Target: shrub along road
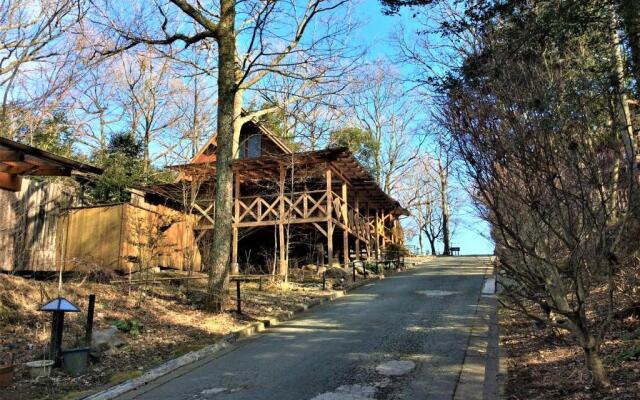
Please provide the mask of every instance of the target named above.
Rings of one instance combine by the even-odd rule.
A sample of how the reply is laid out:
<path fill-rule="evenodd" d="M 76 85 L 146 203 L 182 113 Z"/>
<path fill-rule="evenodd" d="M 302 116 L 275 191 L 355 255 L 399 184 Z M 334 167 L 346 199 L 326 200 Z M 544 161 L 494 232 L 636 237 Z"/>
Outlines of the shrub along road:
<path fill-rule="evenodd" d="M 318 400 L 341 399 L 451 399 L 460 388 L 459 383 L 472 326 L 478 321 L 475 313 L 489 263 L 489 257 L 451 257 L 438 259 L 429 263 L 366 285 L 334 302 L 319 306 L 295 319 L 278 325 L 259 336 L 242 341 L 228 350 L 179 370 L 122 397 L 128 399 L 309 399 Z M 482 384 L 474 392 L 482 396 Z"/>

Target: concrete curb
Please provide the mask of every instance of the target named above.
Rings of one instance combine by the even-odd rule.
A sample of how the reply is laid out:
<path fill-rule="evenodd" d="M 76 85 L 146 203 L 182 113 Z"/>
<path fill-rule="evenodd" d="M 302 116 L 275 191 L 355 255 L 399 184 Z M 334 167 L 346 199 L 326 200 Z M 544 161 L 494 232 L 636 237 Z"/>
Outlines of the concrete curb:
<path fill-rule="evenodd" d="M 506 399 L 506 385 L 508 377 L 508 362 L 507 364 L 508 357 L 505 349 L 501 344 L 501 340 L 500 315 L 498 307 L 499 303 L 497 303 L 495 312 L 496 314 L 495 318 L 496 322 L 497 348 L 498 365 L 497 378 L 497 399 Z M 500 291 L 498 269 L 498 257 L 496 256 L 492 257 L 492 259 L 495 271 L 496 283 L 496 302 L 500 295 Z"/>
<path fill-rule="evenodd" d="M 253 336 L 272 326 L 276 326 L 280 323 L 287 321 L 312 308 L 333 301 L 344 296 L 349 292 L 377 280 L 382 280 L 385 276 L 381 276 L 356 282 L 344 290 L 335 292 L 329 296 L 313 300 L 307 304 L 303 304 L 295 310 L 282 313 L 275 317 L 253 323 L 241 329 L 224 336 L 221 340 L 205 347 L 170 360 L 146 372 L 139 377 L 130 379 L 93 394 L 76 399 L 79 400 L 110 400 L 146 385 L 180 368 L 218 353 L 228 348 L 241 339 Z"/>
<path fill-rule="evenodd" d="M 493 304 L 486 295 L 483 295 L 481 289 L 473 318 L 474 319 L 469 336 L 469 340 L 465 354 L 463 363 L 455 390 L 453 400 L 483 400 L 485 397 L 485 385 L 487 370 L 487 362 L 490 355 L 489 334 L 490 315 Z M 493 265 L 489 264 L 485 270 L 483 280 L 483 287 L 485 281 L 493 275 Z"/>
<path fill-rule="evenodd" d="M 508 376 L 508 370 L 507 357 L 504 349 L 501 346 L 498 351 L 499 363 L 499 368 L 497 380 L 498 390 L 497 388 L 498 394 L 498 399 L 506 399 L 506 383 Z"/>

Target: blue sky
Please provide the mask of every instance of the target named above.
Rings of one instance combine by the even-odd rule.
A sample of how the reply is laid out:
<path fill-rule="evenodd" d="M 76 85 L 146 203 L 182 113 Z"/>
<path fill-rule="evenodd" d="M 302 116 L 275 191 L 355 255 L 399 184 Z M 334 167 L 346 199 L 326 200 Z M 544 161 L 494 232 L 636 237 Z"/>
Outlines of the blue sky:
<path fill-rule="evenodd" d="M 387 16 L 382 13 L 382 8 L 378 0 L 363 0 L 355 10 L 357 19 L 364 22 L 357 34 L 357 39 L 369 48 L 368 56 L 372 59 L 383 59 L 392 64 L 396 58 L 394 48 L 391 42 L 390 37 L 402 24 L 408 32 L 418 27 L 416 23 L 408 12 L 399 16 Z M 467 201 L 465 205 L 457 210 L 455 217 L 456 221 L 451 242 L 453 246 L 461 247 L 461 254 L 488 254 L 493 252 L 494 245 L 489 238 L 489 225 L 477 216 L 472 205 Z M 406 66 L 395 64 L 396 68 L 404 73 L 410 73 Z M 409 243 L 417 245 L 417 244 L 417 238 Z M 438 244 L 438 250 L 442 251 L 442 245 Z M 425 241 L 425 247 L 429 244 Z"/>

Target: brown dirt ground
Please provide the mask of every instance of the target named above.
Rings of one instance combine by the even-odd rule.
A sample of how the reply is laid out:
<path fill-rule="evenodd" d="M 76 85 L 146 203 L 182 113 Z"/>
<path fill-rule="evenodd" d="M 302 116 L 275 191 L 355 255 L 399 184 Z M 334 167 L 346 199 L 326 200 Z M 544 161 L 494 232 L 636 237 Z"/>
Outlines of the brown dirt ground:
<path fill-rule="evenodd" d="M 506 351 L 508 374 L 505 386 L 507 400 L 568 399 L 572 400 L 595 399 L 640 399 L 640 321 L 631 317 L 615 323 L 602 346 L 602 354 L 612 385 L 611 389 L 606 391 L 598 391 L 594 389 L 589 372 L 585 366 L 582 351 L 571 339 L 570 334 L 554 332 L 550 328 L 536 330 L 531 320 L 522 315 L 501 307 L 499 311 L 501 339 L 501 345 Z"/>
<path fill-rule="evenodd" d="M 254 321 L 276 316 L 284 311 L 292 311 L 316 298 L 331 296 L 332 290 L 322 291 L 320 280 L 311 276 L 294 278 L 295 282 L 285 284 L 265 282 L 264 291 L 258 291 L 258 284 L 252 282 L 242 283 L 243 315 L 235 314 L 235 283 L 231 287 L 232 294 L 225 305 L 225 312 L 218 314 L 209 313 L 202 308 L 206 279 L 189 280 L 190 290 L 186 289 L 186 281 L 167 281 L 150 286 L 141 306 L 137 304 L 140 292 L 135 287 L 129 296 L 129 286 L 90 282 L 79 277 L 65 279 L 63 295 L 85 311 L 89 293 L 97 295 L 94 330 L 107 328 L 117 320 L 136 319 L 144 326 L 142 334 L 138 336 L 124 334 L 126 345 L 91 362 L 88 374 L 75 378 L 55 369 L 50 379 L 30 380 L 25 362 L 43 358 L 50 334 L 50 315 L 36 311 L 38 307 L 58 295 L 57 282 L 0 274 L 0 364 L 10 349 L 15 355 L 16 372 L 13 385 L 0 391 L 0 400 L 45 399 L 71 399 L 83 393 L 140 375 L 142 371 L 185 353 L 205 346 Z M 85 313 L 67 314 L 64 347 L 75 347 L 84 335 Z M 162 272 L 158 276 L 173 277 L 180 274 L 173 272 Z"/>

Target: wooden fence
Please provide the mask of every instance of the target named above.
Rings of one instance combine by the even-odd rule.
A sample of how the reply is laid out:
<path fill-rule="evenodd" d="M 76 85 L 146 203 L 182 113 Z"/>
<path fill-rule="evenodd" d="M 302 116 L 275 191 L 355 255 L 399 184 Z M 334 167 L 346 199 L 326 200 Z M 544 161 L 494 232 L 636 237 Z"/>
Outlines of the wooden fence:
<path fill-rule="evenodd" d="M 189 259 L 194 270 L 198 272 L 201 268 L 201 260 L 192 229 L 193 220 L 185 219 L 183 214 L 164 206 L 147 204 L 143 199 L 134 197 L 132 204 L 122 204 L 88 207 L 78 207 L 75 188 L 68 184 L 53 182 L 44 182 L 25 179 L 20 192 L 0 191 L 0 271 L 10 272 L 33 271 L 57 271 L 61 266 L 66 271 L 79 269 L 86 270 L 105 269 L 127 271 L 142 261 L 148 265 L 179 269 L 187 269 Z"/>

